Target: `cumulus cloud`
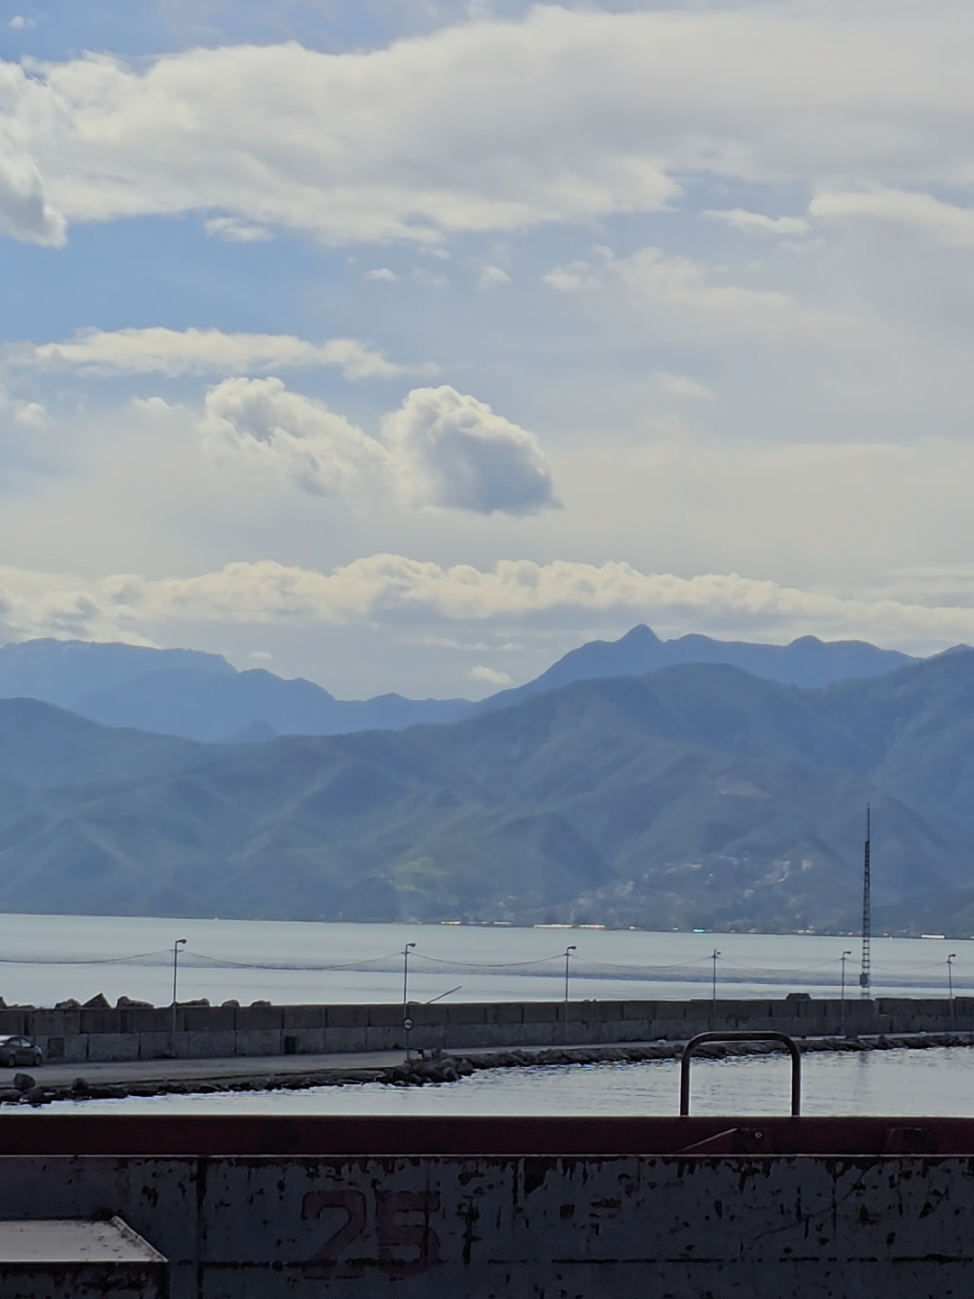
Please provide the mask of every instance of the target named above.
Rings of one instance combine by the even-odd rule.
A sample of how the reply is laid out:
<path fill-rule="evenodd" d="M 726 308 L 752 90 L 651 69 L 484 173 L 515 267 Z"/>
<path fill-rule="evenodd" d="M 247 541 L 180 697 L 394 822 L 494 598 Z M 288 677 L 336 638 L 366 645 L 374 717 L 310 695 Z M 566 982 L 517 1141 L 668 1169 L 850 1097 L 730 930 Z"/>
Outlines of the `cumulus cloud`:
<path fill-rule="evenodd" d="M 703 574 L 689 578 L 663 573 L 646 573 L 620 561 L 603 563 L 504 561 L 487 571 L 463 564 L 452 567 L 381 553 L 325 572 L 271 562 L 236 563 L 196 576 L 153 579 L 126 573 L 91 582 L 72 575 L 0 568 L 0 619 L 11 635 L 121 639 L 145 643 L 156 630 L 172 622 L 310 625 L 342 625 L 401 621 L 403 614 L 479 624 L 491 619 L 533 622 L 567 610 L 589 617 L 612 614 L 656 624 L 781 640 L 811 632 L 824 637 L 859 637 L 906 648 L 934 648 L 974 639 L 974 607 L 909 603 L 888 598 L 869 601 L 816 592 L 734 574 Z"/>
<path fill-rule="evenodd" d="M 217 462 L 242 461 L 259 473 L 270 473 L 313 495 L 397 494 L 412 507 L 449 507 L 480 513 L 528 514 L 557 504 L 551 469 L 534 435 L 494 413 L 489 406 L 450 387 L 415 389 L 408 394 L 400 409 L 384 417 L 380 442 L 317 399 L 287 390 L 280 378 L 248 379 L 240 377 L 223 381 L 207 393 L 204 416 L 198 426 L 206 451 Z"/>
<path fill-rule="evenodd" d="M 512 684 L 512 678 L 508 673 L 494 669 L 484 665 L 476 665 L 467 674 L 470 680 L 490 685 L 504 687 Z"/>
<path fill-rule="evenodd" d="M 897 190 L 877 186 L 867 190 L 819 194 L 809 205 L 810 214 L 820 219 L 841 224 L 878 222 L 913 230 L 925 236 L 933 243 L 948 247 L 974 248 L 974 209 L 960 207 L 943 202 L 926 193 Z"/>
<path fill-rule="evenodd" d="M 660 211 L 680 197 L 682 178 L 695 172 L 748 182 L 817 185 L 832 175 L 865 176 L 889 186 L 968 185 L 974 178 L 969 146 L 974 90 L 963 52 L 974 37 L 974 12 L 953 0 L 931 0 L 922 6 L 812 0 L 803 5 L 755 2 L 630 11 L 538 4 L 517 20 L 462 21 L 383 49 L 330 54 L 290 43 L 186 50 L 133 66 L 103 55 L 87 55 L 25 73 L 7 63 L 5 104 L 22 161 L 15 191 L 26 203 L 6 224 L 9 234 L 57 242 L 61 221 L 101 221 L 136 215 L 200 212 L 254 226 L 302 228 L 334 243 L 402 239 L 431 243 L 455 231 L 513 231 L 552 221 L 582 223 L 617 213 Z"/>
<path fill-rule="evenodd" d="M 494 412 L 490 406 L 447 385 L 410 391 L 401 409 L 383 418 L 382 438 L 400 465 L 405 495 L 415 503 L 458 508 L 486 514 L 498 511 L 523 515 L 558 505 L 552 472 L 536 436 Z"/>
<path fill-rule="evenodd" d="M 399 276 L 388 267 L 382 267 L 369 270 L 364 278 L 375 281 L 383 281 L 393 283 L 398 282 Z"/>
<path fill-rule="evenodd" d="M 804 235 L 812 229 L 810 223 L 802 219 L 786 216 L 772 218 L 762 214 L 753 213 L 741 208 L 726 210 L 708 210 L 701 213 L 705 217 L 720 221 L 746 233 L 755 232 L 763 232 L 781 235 Z"/>
<path fill-rule="evenodd" d="M 86 330 L 65 341 L 39 345 L 21 344 L 12 349 L 9 357 L 14 363 L 55 368 L 72 368 L 94 377 L 128 373 L 157 373 L 172 377 L 184 374 L 232 373 L 237 375 L 274 369 L 319 366 L 339 366 L 347 379 L 388 378 L 410 373 L 435 373 L 437 367 L 430 362 L 414 368 L 393 363 L 365 342 L 355 339 L 333 339 L 319 345 L 292 335 L 225 333 L 217 329 L 188 329 L 181 331 L 160 327 L 129 328 L 113 331 Z"/>
<path fill-rule="evenodd" d="M 242 458 L 259 471 L 277 474 L 315 496 L 345 493 L 384 469 L 389 460 L 381 445 L 343 417 L 333 412 L 321 401 L 286 391 L 283 381 L 274 377 L 263 379 L 234 378 L 224 381 L 206 394 L 205 415 L 199 426 L 206 448 L 215 460 Z"/>

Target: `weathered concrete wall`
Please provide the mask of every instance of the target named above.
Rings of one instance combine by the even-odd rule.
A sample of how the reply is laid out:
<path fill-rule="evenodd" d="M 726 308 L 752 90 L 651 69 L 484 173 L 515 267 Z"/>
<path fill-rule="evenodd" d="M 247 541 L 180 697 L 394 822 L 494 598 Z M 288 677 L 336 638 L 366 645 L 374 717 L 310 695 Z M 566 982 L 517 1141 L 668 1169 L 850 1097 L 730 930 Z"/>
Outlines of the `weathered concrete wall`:
<path fill-rule="evenodd" d="M 564 1299 L 782 1299 L 786 1296 L 904 1299 L 968 1296 L 974 1267 L 974 1163 L 968 1158 L 575 1156 L 363 1157 L 0 1157 L 0 1217 L 84 1216 L 110 1210 L 120 1215 L 171 1261 L 171 1299 L 299 1299 L 314 1296 L 480 1299 Z"/>
<path fill-rule="evenodd" d="M 279 1055 L 290 1049 L 303 1053 L 376 1051 L 411 1047 L 456 1049 L 610 1043 L 683 1039 L 712 1028 L 758 1031 L 777 1030 L 803 1037 L 848 1032 L 862 1034 L 959 1031 L 974 1030 L 974 999 L 955 999 L 953 1006 L 945 999 L 846 1000 L 785 1000 L 718 1001 L 715 1020 L 711 1000 L 549 1002 L 410 1005 L 414 1026 L 406 1038 L 401 1005 L 178 1007 L 175 1039 L 170 1009 L 0 1010 L 0 1033 L 24 1033 L 36 1039 L 52 1061 L 77 1062 L 107 1060 Z"/>

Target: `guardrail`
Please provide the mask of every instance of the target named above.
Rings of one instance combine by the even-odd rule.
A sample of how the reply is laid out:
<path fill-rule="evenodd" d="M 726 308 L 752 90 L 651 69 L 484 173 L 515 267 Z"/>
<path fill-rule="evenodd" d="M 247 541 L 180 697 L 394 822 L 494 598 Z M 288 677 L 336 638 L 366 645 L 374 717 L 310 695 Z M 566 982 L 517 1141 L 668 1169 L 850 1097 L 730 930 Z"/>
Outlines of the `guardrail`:
<path fill-rule="evenodd" d="M 744 1041 L 774 1041 L 785 1045 L 790 1054 L 792 1063 L 791 1088 L 791 1117 L 799 1117 L 801 1110 L 801 1058 L 798 1046 L 792 1037 L 784 1033 L 775 1031 L 757 1032 L 739 1031 L 729 1032 L 711 1031 L 696 1035 L 687 1042 L 681 1057 L 680 1100 L 680 1116 L 687 1117 L 690 1111 L 690 1066 L 692 1057 L 698 1048 L 708 1043 Z"/>

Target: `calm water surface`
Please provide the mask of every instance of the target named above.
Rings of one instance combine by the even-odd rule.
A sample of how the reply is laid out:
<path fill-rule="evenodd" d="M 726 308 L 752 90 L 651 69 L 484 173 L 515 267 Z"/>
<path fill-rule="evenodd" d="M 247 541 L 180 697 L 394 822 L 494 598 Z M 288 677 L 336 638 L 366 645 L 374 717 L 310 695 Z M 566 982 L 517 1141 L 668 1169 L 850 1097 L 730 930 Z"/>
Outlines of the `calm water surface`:
<path fill-rule="evenodd" d="M 678 1113 L 679 1065 L 671 1060 L 639 1064 L 576 1066 L 480 1072 L 455 1084 L 406 1089 L 377 1084 L 317 1088 L 306 1091 L 211 1095 L 55 1104 L 40 1112 L 120 1113 L 474 1115 L 672 1115 Z M 860 1055 L 819 1055 L 803 1058 L 803 1113 L 816 1115 L 885 1114 L 974 1116 L 974 1047 L 868 1053 Z M 783 1058 L 750 1057 L 718 1061 L 696 1061 L 693 1066 L 692 1112 L 715 1114 L 782 1114 L 788 1111 L 790 1062 Z"/>
<path fill-rule="evenodd" d="M 82 1002 L 101 991 L 113 1002 L 122 994 L 166 1006 L 172 998 L 172 944 L 177 937 L 189 940 L 179 962 L 179 999 L 207 998 L 215 1004 L 234 997 L 243 1004 L 262 998 L 280 1004 L 319 1002 L 395 1002 L 402 997 L 403 945 L 416 943 L 410 959 L 409 991 L 411 999 L 498 1000 L 558 999 L 564 995 L 565 948 L 571 944 L 571 994 L 575 999 L 711 997 L 714 952 L 716 948 L 718 994 L 727 997 L 776 997 L 793 990 L 838 997 L 843 950 L 853 952 L 846 966 L 848 990 L 856 996 L 858 945 L 854 938 L 793 935 L 761 935 L 512 928 L 436 925 L 394 925 L 97 917 L 0 915 L 0 993 L 8 1003 L 47 1005 L 72 997 Z M 974 941 L 877 940 L 873 944 L 873 988 L 876 995 L 946 996 L 948 955 L 953 954 L 954 991 L 974 992 Z"/>

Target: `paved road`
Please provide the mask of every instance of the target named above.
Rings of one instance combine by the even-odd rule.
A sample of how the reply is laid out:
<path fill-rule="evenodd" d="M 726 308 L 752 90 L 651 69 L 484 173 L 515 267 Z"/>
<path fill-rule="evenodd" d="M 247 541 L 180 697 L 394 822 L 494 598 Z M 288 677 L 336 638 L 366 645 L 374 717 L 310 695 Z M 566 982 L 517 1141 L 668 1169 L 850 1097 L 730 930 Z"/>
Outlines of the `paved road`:
<path fill-rule="evenodd" d="M 192 1059 L 107 1062 L 46 1063 L 36 1068 L 0 1069 L 0 1088 L 12 1086 L 15 1073 L 29 1073 L 39 1085 L 52 1088 L 69 1086 L 79 1076 L 92 1085 L 105 1085 L 171 1082 L 182 1083 L 242 1079 L 262 1080 L 272 1075 L 336 1073 L 346 1076 L 357 1071 L 383 1070 L 405 1063 L 406 1052 L 399 1050 L 367 1053 L 337 1053 Z M 540 1045 L 534 1047 L 485 1047 L 457 1053 L 484 1056 L 505 1054 L 514 1049 L 530 1054 L 554 1049 L 583 1052 L 589 1048 L 582 1045 L 562 1048 Z M 598 1050 L 611 1049 L 612 1044 L 599 1044 Z M 646 1044 L 624 1043 L 627 1048 Z"/>
<path fill-rule="evenodd" d="M 90 1084 L 107 1085 L 168 1081 L 183 1083 L 207 1080 L 226 1080 L 246 1078 L 265 1078 L 271 1075 L 309 1074 L 332 1070 L 344 1074 L 359 1070 L 377 1070 L 393 1067 L 404 1062 L 405 1054 L 402 1050 L 360 1054 L 344 1053 L 199 1059 L 153 1060 L 96 1063 L 92 1062 L 45 1064 L 37 1068 L 0 1069 L 0 1087 L 10 1087 L 17 1072 L 29 1073 L 43 1087 L 67 1087 L 78 1077 L 84 1077 Z"/>

